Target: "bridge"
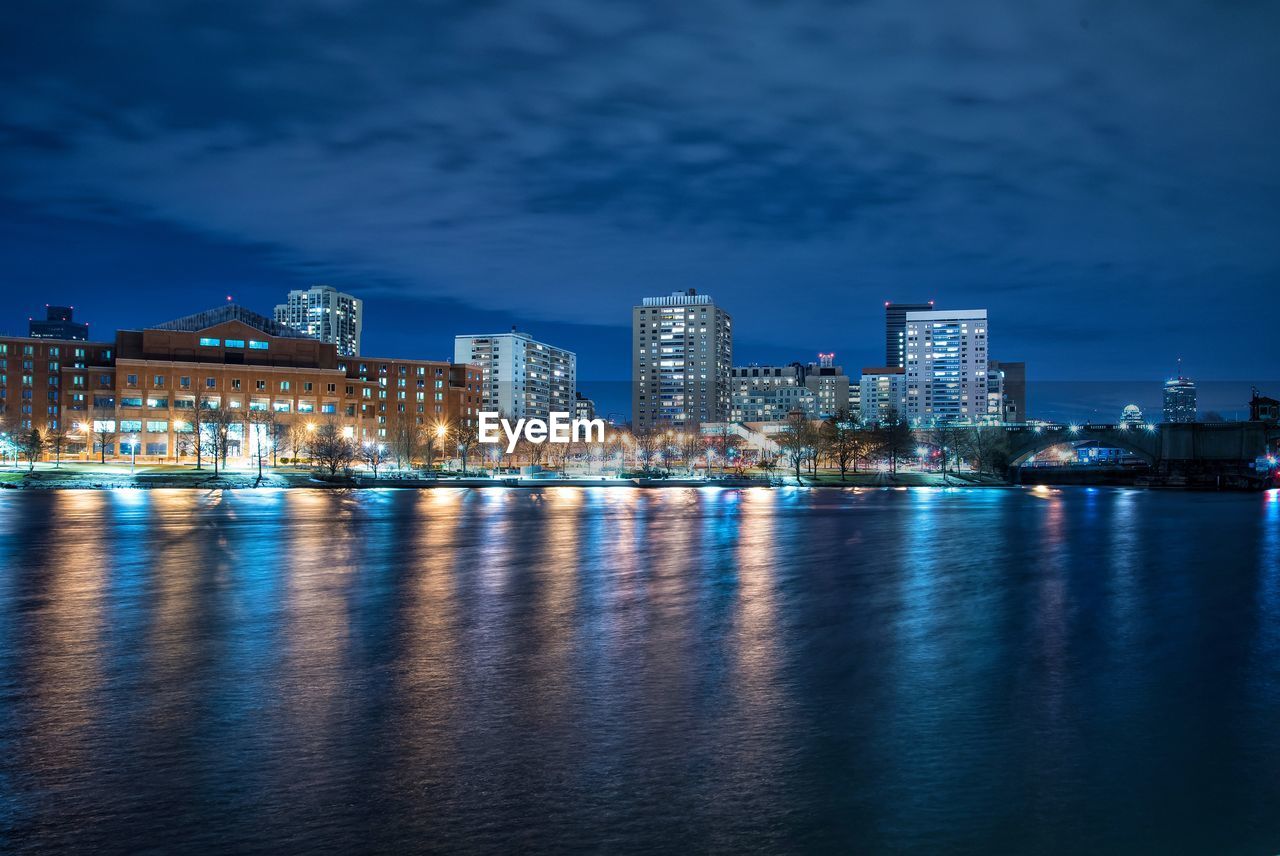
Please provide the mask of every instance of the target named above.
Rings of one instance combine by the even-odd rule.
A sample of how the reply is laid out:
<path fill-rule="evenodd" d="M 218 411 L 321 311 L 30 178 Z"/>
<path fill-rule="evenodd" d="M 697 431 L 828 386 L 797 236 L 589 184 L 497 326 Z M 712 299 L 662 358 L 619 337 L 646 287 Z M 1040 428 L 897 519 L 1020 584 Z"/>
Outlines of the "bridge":
<path fill-rule="evenodd" d="M 1035 454 L 1055 445 L 1071 445 L 1092 441 L 1130 452 L 1148 464 L 1156 474 L 1167 476 L 1203 477 L 1254 480 L 1259 476 L 1249 467 L 1259 458 L 1274 453 L 1280 442 L 1280 422 L 1252 422 L 1129 424 L 1035 425 L 1014 425 L 1007 428 L 1012 470 L 1016 470 Z"/>

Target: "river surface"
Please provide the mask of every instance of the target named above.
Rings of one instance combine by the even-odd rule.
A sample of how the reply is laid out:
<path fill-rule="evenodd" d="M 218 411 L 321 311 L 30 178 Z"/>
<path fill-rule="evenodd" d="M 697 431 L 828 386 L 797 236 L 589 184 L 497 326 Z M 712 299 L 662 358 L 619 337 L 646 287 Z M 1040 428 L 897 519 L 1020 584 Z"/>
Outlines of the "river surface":
<path fill-rule="evenodd" d="M 1122 490 L 545 489 L 396 491 L 0 491 L 0 851 L 197 852 L 765 852 L 1275 853 L 1280 851 L 1280 496 Z"/>

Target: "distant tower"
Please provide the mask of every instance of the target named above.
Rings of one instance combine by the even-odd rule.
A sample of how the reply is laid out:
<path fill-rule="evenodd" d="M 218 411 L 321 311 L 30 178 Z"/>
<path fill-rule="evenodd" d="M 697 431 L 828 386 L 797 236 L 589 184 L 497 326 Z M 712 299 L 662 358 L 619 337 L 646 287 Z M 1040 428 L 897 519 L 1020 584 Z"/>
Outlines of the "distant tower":
<path fill-rule="evenodd" d="M 1197 395 L 1195 382 L 1182 374 L 1181 359 L 1178 359 L 1178 375 L 1165 381 L 1163 393 L 1163 417 L 1165 423 L 1191 423 L 1197 421 Z"/>
<path fill-rule="evenodd" d="M 987 309 L 971 310 L 923 311 L 907 312 L 905 322 L 905 363 L 906 385 L 905 416 L 913 422 L 922 425 L 983 422 L 990 420 L 988 340 Z"/>
<path fill-rule="evenodd" d="M 934 301 L 923 303 L 896 303 L 885 301 L 885 339 L 886 349 L 885 366 L 904 368 L 906 363 L 906 316 L 907 312 L 928 311 L 934 310 Z"/>
<path fill-rule="evenodd" d="M 732 322 L 730 315 L 709 296 L 691 289 L 660 297 L 645 297 L 632 310 L 632 412 L 634 429 L 640 432 L 669 429 L 684 430 L 703 424 L 728 421 L 731 412 Z"/>
<path fill-rule="evenodd" d="M 455 336 L 454 357 L 456 363 L 480 366 L 482 374 L 482 404 L 485 410 L 499 413 L 510 419 L 538 418 L 549 419 L 551 413 L 573 413 L 576 408 L 576 353 L 533 339 L 530 334 L 518 331 L 513 324 L 510 332 L 490 334 L 465 334 Z"/>
<path fill-rule="evenodd" d="M 345 356 L 359 356 L 361 346 L 363 305 L 361 300 L 327 285 L 318 285 L 305 290 L 293 290 L 289 292 L 286 303 L 277 305 L 274 314 L 276 321 L 311 338 L 336 345 L 339 354 Z"/>

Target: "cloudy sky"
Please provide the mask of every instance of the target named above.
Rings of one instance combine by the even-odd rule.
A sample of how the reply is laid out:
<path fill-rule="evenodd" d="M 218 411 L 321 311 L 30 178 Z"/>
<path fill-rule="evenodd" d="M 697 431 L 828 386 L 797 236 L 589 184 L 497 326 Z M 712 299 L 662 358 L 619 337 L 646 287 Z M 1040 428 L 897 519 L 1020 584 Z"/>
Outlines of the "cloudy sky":
<path fill-rule="evenodd" d="M 453 334 L 517 325 L 578 352 L 584 379 L 627 377 L 629 308 L 638 297 L 692 287 L 711 294 L 735 315 L 737 362 L 802 359 L 833 349 L 848 368 L 882 362 L 881 306 L 887 298 L 991 309 L 993 356 L 1027 360 L 1033 378 L 1162 378 L 1180 355 L 1198 378 L 1280 377 L 1277 295 L 1280 278 L 1280 3 L 1262 2 L 1012 0 L 811 2 L 542 0 L 437 2 L 7 2 L 0 29 L 0 289 L 0 330 L 18 330 L 46 302 L 71 302 L 101 332 L 163 320 L 222 302 L 226 294 L 264 312 L 289 288 L 324 281 L 366 298 L 366 353 L 447 357 Z"/>

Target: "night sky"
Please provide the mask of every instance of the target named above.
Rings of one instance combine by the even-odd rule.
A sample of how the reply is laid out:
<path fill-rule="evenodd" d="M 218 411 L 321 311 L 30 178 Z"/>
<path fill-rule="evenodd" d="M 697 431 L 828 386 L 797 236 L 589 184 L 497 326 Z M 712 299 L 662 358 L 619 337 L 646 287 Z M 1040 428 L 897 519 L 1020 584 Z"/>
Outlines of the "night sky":
<path fill-rule="evenodd" d="M 1152 380 L 1154 395 L 1180 355 L 1193 378 L 1246 381 L 1280 377 L 1276 295 L 1280 287 L 1280 4 L 1269 2 L 935 2 L 573 2 L 306 3 L 7 2 L 0 31 L 0 289 L 0 330 L 19 333 L 46 302 L 68 302 L 103 335 L 235 300 L 265 313 L 291 288 L 324 281 L 366 299 L 366 354 L 448 358 L 454 334 L 519 327 L 579 353 L 581 387 L 629 377 L 629 307 L 641 297 L 693 286 L 714 296 L 735 317 L 736 363 L 788 361 L 832 349 L 850 370 L 883 362 L 882 303 L 888 299 L 990 309 L 993 358 L 1028 361 L 1032 380 Z"/>

